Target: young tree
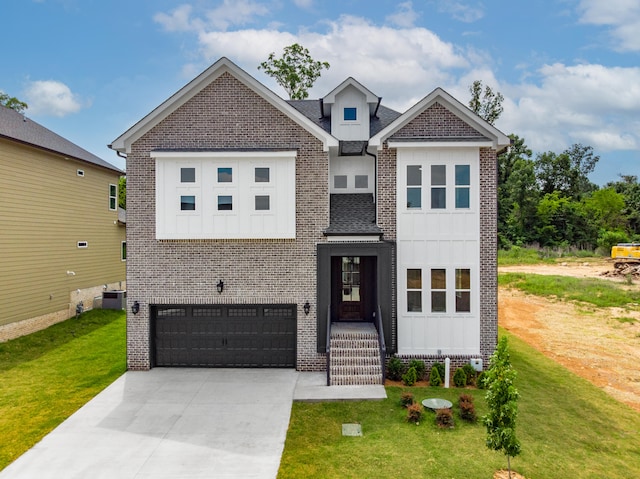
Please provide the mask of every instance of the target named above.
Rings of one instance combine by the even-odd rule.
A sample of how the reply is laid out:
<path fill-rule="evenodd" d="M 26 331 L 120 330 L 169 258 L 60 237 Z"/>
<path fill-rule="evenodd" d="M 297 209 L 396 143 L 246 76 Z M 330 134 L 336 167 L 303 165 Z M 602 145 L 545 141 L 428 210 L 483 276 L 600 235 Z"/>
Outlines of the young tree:
<path fill-rule="evenodd" d="M 11 97 L 7 94 L 0 91 L 0 105 L 13 109 L 19 113 L 23 113 L 28 107 L 27 103 L 23 102 L 19 100 L 15 97 Z"/>
<path fill-rule="evenodd" d="M 487 85 L 484 89 L 484 93 L 482 88 L 483 86 L 481 80 L 477 80 L 468 88 L 471 94 L 471 98 L 469 102 L 469 107 L 477 114 L 489 123 L 492 124 L 499 118 L 503 111 L 502 103 L 504 99 L 503 95 L 499 92 L 495 92 Z"/>
<path fill-rule="evenodd" d="M 510 458 L 518 455 L 521 450 L 521 446 L 515 435 L 515 424 L 518 412 L 517 403 L 519 394 L 514 384 L 517 374 L 511 364 L 507 337 L 503 336 L 500 340 L 496 349 L 490 359 L 490 366 L 486 373 L 484 381 L 487 391 L 485 396 L 489 410 L 488 414 L 482 417 L 487 430 L 486 446 L 490 449 L 504 452 L 508 460 L 509 478 L 511 475 Z"/>
<path fill-rule="evenodd" d="M 288 94 L 290 99 L 304 99 L 308 97 L 308 91 L 320 76 L 323 68 L 329 69 L 329 63 L 314 60 L 310 55 L 308 49 L 296 43 L 284 48 L 281 58 L 276 58 L 274 52 L 270 53 L 268 59 L 259 65 L 257 69 L 262 69 L 269 75 L 275 78 L 278 83 L 285 89 Z"/>

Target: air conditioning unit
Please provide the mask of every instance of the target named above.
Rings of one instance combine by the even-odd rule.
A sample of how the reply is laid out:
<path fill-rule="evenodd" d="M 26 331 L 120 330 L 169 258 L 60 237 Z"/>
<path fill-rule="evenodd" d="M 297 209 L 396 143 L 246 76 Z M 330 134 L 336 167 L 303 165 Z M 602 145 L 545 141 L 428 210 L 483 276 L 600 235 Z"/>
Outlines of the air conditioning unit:
<path fill-rule="evenodd" d="M 114 290 L 110 291 L 104 291 L 102 294 L 102 309 L 115 309 L 117 310 L 126 309 L 126 291 L 118 290 Z"/>

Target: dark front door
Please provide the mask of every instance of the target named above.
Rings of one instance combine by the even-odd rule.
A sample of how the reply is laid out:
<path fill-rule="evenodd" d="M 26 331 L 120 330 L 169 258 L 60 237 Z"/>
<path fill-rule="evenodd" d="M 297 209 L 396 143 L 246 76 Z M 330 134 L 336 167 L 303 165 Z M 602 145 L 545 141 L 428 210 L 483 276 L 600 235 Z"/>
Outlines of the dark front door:
<path fill-rule="evenodd" d="M 352 321 L 371 320 L 375 309 L 376 274 L 375 257 L 342 256 L 332 258 L 332 292 L 335 317 L 338 321 Z"/>

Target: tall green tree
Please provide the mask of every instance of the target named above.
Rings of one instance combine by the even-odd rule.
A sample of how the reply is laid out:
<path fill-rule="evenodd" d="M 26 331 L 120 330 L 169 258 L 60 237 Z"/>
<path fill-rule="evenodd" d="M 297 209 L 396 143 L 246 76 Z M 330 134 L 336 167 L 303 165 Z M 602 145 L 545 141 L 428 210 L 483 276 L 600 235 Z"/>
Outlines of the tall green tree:
<path fill-rule="evenodd" d="M 635 234 L 640 234 L 640 184 L 636 175 L 620 175 L 620 180 L 608 183 L 606 187 L 614 188 L 615 191 L 623 196 L 625 205 L 622 212 L 627 222 L 629 232 Z"/>
<path fill-rule="evenodd" d="M 471 94 L 471 98 L 468 105 L 473 111 L 489 123 L 493 125 L 503 112 L 502 102 L 505 100 L 503 96 L 500 92 L 494 92 L 490 86 L 485 86 L 483 91 L 483 85 L 481 80 L 477 80 L 468 88 Z"/>
<path fill-rule="evenodd" d="M 486 444 L 489 449 L 501 451 L 507 456 L 509 477 L 511 476 L 510 458 L 518 455 L 521 451 L 521 445 L 515 434 L 516 421 L 518 413 L 517 401 L 520 396 L 514 383 L 517 375 L 511 364 L 507 337 L 503 336 L 500 340 L 495 351 L 490 358 L 490 364 L 485 376 L 484 384 L 487 390 L 485 398 L 487 402 L 489 411 L 483 418 L 483 422 L 487 430 Z"/>
<path fill-rule="evenodd" d="M 567 197 L 579 200 L 585 195 L 598 188 L 588 179 L 588 175 L 593 172 L 600 157 L 595 154 L 592 147 L 575 144 L 560 154 L 549 152 L 538 154 L 536 161 L 536 172 L 543 194 L 549 194 L 556 191 Z"/>
<path fill-rule="evenodd" d="M 21 101 L 15 97 L 12 97 L 5 93 L 0 91 L 0 105 L 10 108 L 22 114 L 28 107 L 27 103 Z"/>
<path fill-rule="evenodd" d="M 126 186 L 127 182 L 126 180 L 126 176 L 122 176 L 119 178 L 118 193 L 118 206 L 123 209 L 126 210 Z"/>
<path fill-rule="evenodd" d="M 321 70 L 330 68 L 329 62 L 323 61 L 318 61 L 313 59 L 308 50 L 299 44 L 295 43 L 284 48 L 282 56 L 277 59 L 274 52 L 270 53 L 268 59 L 260 64 L 257 68 L 263 70 L 269 75 L 273 77 L 285 90 L 288 94 L 290 99 L 296 99 L 300 100 L 308 97 L 308 91 L 321 75 Z"/>

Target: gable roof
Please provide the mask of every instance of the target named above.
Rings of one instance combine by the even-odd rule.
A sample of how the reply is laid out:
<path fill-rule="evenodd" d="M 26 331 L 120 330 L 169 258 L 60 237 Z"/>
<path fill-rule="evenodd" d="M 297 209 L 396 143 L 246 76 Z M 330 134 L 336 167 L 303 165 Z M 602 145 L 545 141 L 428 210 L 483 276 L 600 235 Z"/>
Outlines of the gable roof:
<path fill-rule="evenodd" d="M 316 123 L 310 119 L 228 59 L 224 56 L 175 93 L 116 139 L 108 146 L 117 151 L 128 153 L 133 143 L 153 128 L 164 119 L 196 95 L 212 82 L 226 72 L 230 74 L 239 81 L 323 142 L 325 151 L 332 147 L 338 147 L 338 140 Z"/>
<path fill-rule="evenodd" d="M 371 137 L 369 145 L 373 147 L 381 148 L 384 142 L 418 116 L 418 115 L 437 103 L 443 106 L 490 141 L 493 145 L 493 147 L 499 150 L 511 144 L 510 138 L 471 110 L 441 88 L 437 88 L 416 104 L 376 134 Z M 456 141 L 456 138 L 448 138 L 447 141 Z M 462 139 L 463 142 L 469 139 Z"/>
<path fill-rule="evenodd" d="M 335 103 L 335 97 L 343 90 L 350 86 L 354 87 L 364 95 L 367 103 L 372 103 L 376 104 L 380 102 L 380 98 L 352 77 L 348 77 L 348 78 L 326 95 L 322 99 L 324 103 Z"/>
<path fill-rule="evenodd" d="M 14 110 L 0 105 L 0 137 L 56 153 L 105 168 L 119 173 L 124 174 L 122 170 L 82 148 Z"/>

